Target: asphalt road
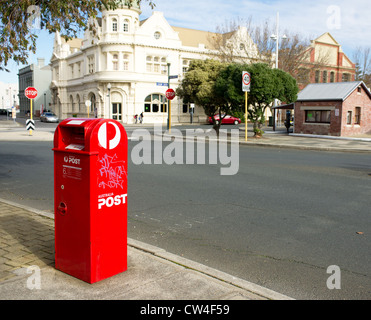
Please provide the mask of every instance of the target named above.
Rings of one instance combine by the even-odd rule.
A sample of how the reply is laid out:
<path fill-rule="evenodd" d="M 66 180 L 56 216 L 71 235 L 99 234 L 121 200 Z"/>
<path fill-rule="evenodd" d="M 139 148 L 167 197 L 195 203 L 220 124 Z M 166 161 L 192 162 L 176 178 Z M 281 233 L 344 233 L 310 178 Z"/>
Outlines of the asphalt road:
<path fill-rule="evenodd" d="M 202 263 L 298 299 L 371 299 L 370 221 L 371 185 L 371 155 L 367 154 L 321 152 L 240 146 L 238 175 L 220 177 L 220 164 L 206 165 L 134 165 L 129 160 L 128 223 L 128 233 L 129 237 L 161 247 L 171 252 Z M 0 142 L 0 197 L 46 211 L 53 211 L 53 155 L 51 142 L 17 143 Z M 339 266 L 341 273 L 341 289 L 329 290 L 326 284 L 331 274 L 326 269 L 333 265 Z M 129 141 L 129 155 L 137 143 Z"/>

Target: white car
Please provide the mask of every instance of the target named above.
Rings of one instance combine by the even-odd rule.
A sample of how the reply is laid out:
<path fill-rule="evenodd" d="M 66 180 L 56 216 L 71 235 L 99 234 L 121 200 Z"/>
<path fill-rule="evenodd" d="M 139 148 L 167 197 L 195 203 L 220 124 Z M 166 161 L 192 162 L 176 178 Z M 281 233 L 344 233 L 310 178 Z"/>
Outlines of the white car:
<path fill-rule="evenodd" d="M 59 118 L 54 113 L 50 112 L 47 112 L 43 113 L 40 117 L 40 121 L 43 122 L 54 122 L 58 123 L 59 122 Z"/>

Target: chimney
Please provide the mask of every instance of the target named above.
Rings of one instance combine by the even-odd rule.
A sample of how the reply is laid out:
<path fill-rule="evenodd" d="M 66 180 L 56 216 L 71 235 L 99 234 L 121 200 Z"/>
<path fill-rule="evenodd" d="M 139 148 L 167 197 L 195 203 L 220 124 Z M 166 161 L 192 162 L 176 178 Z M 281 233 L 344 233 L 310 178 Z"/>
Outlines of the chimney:
<path fill-rule="evenodd" d="M 37 58 L 37 65 L 40 69 L 41 68 L 45 66 L 45 59 L 43 58 Z"/>

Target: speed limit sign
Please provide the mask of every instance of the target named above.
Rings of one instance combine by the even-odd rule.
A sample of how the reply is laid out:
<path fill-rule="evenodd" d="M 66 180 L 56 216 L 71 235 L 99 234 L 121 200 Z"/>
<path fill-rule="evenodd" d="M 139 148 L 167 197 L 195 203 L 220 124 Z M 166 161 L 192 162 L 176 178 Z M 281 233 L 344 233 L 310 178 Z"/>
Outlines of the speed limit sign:
<path fill-rule="evenodd" d="M 242 91 L 245 92 L 250 92 L 251 77 L 249 72 L 243 71 L 242 74 Z"/>

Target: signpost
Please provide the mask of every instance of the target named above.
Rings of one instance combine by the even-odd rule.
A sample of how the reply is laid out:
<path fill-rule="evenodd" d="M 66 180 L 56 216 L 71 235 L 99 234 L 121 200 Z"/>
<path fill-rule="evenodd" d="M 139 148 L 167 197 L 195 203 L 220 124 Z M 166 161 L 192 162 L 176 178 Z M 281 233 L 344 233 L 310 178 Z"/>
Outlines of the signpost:
<path fill-rule="evenodd" d="M 33 118 L 32 120 L 33 114 L 32 105 L 33 99 L 35 99 L 36 98 L 38 93 L 35 87 L 27 87 L 25 90 L 25 95 L 30 101 L 30 120 L 32 121 L 28 122 L 34 124 L 26 129 L 29 130 L 29 135 L 32 135 L 32 130 L 36 129 L 35 128 Z M 27 122 L 26 123 L 27 125 Z"/>
<path fill-rule="evenodd" d="M 247 115 L 248 97 L 248 92 L 250 92 L 251 79 L 251 75 L 247 71 L 243 71 L 242 74 L 242 91 L 245 92 L 245 141 L 247 141 Z"/>
<path fill-rule="evenodd" d="M 87 111 L 88 117 L 89 119 L 89 112 L 91 105 L 91 101 L 90 100 L 86 100 L 85 103 L 86 108 L 87 106 Z"/>
<path fill-rule="evenodd" d="M 14 106 L 12 106 L 12 118 L 15 123 L 16 117 L 16 107 Z"/>
<path fill-rule="evenodd" d="M 165 95 L 169 102 L 168 111 L 168 125 L 169 133 L 171 133 L 171 99 L 172 101 L 175 97 L 175 91 L 173 89 L 169 88 L 166 92 Z"/>

